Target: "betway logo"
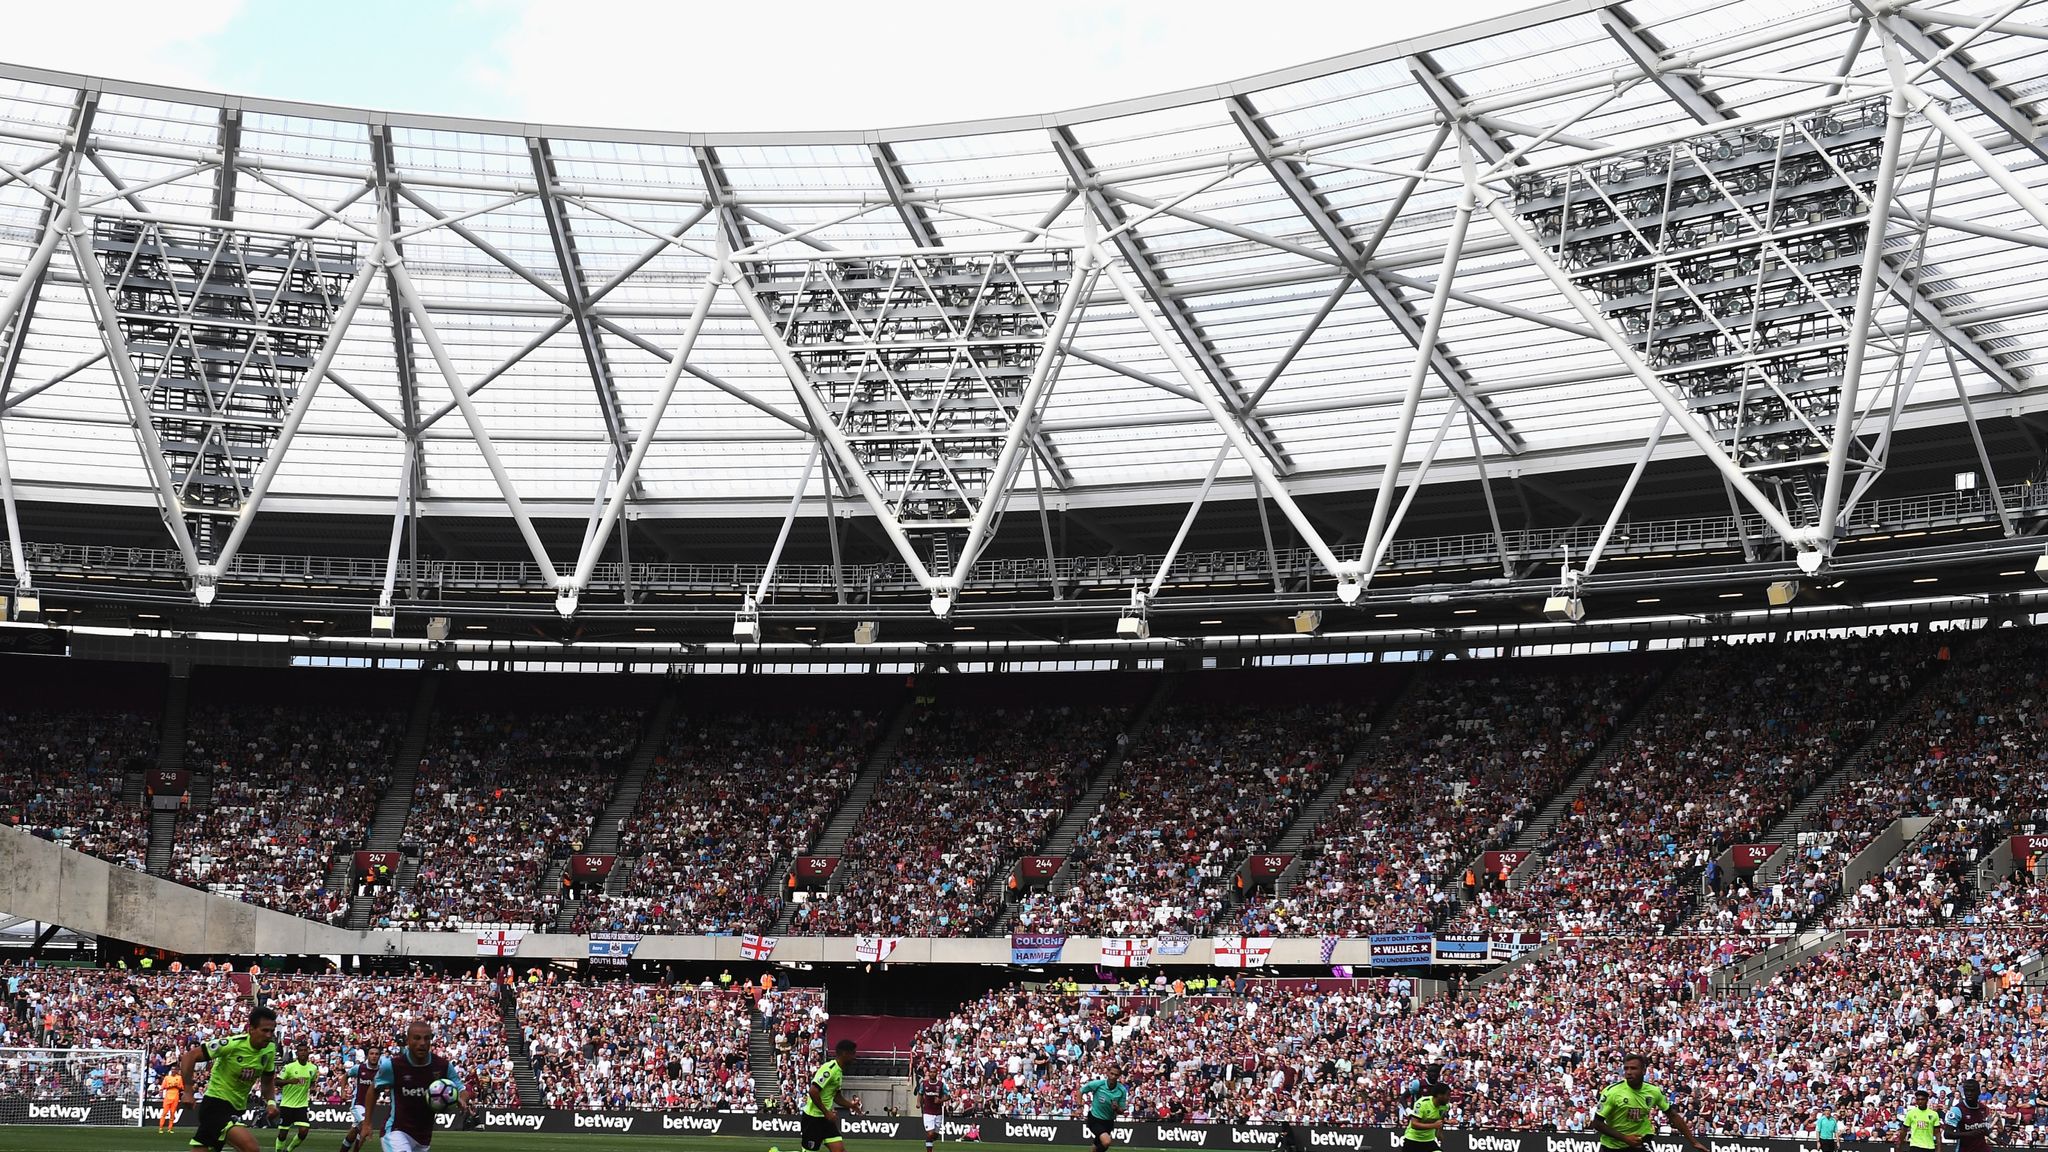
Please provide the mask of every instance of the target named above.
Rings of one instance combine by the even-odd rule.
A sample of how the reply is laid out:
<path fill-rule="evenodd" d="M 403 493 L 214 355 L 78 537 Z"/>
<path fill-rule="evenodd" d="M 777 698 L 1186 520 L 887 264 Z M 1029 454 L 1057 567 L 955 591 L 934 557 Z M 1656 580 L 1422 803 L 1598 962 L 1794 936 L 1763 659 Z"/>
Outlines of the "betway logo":
<path fill-rule="evenodd" d="M 577 1114 L 572 1117 L 572 1128 L 577 1129 L 597 1129 L 624 1132 L 628 1132 L 632 1129 L 635 1118 L 629 1116 Z"/>
<path fill-rule="evenodd" d="M 1006 1122 L 1003 1126 L 1003 1135 L 1006 1139 L 1025 1138 L 1037 1139 L 1050 1143 L 1056 1138 L 1059 1129 L 1052 1125 L 1040 1125 Z"/>
<path fill-rule="evenodd" d="M 842 1118 L 841 1125 L 843 1133 L 851 1135 L 868 1135 L 888 1137 L 895 1137 L 898 1133 L 900 1126 L 898 1122 L 891 1120 L 878 1120 L 855 1117 Z"/>
<path fill-rule="evenodd" d="M 1230 1131 L 1230 1143 L 1238 1145 L 1278 1146 L 1281 1136 L 1280 1132 L 1254 1129 L 1239 1129 L 1232 1127 Z"/>
<path fill-rule="evenodd" d="M 48 1119 L 81 1122 L 87 1119 L 91 1111 L 90 1106 L 72 1106 L 59 1104 L 41 1105 L 30 1103 L 28 1107 L 28 1119 Z"/>
<path fill-rule="evenodd" d="M 1546 1138 L 1545 1152 L 1600 1152 L 1599 1143 L 1596 1139 L 1551 1136 Z"/>
<path fill-rule="evenodd" d="M 1335 1131 L 1319 1132 L 1311 1130 L 1308 1134 L 1310 1147 L 1334 1147 L 1352 1149 L 1363 1149 L 1366 1137 L 1363 1133 L 1340 1132 Z"/>
<path fill-rule="evenodd" d="M 1467 1144 L 1470 1152 L 1520 1152 L 1521 1142 L 1520 1138 L 1473 1134 L 1468 1137 Z"/>
<path fill-rule="evenodd" d="M 1170 1145 L 1180 1144 L 1199 1146 L 1205 1146 L 1209 1134 L 1206 1130 L 1184 1127 L 1170 1127 L 1162 1125 L 1155 1130 L 1156 1137 L 1161 1144 Z"/>
<path fill-rule="evenodd" d="M 1715 1141 L 1709 1140 L 1709 1152 L 1770 1152 L 1764 1145 L 1731 1141 Z"/>
<path fill-rule="evenodd" d="M 543 1117 L 536 1115 L 527 1115 L 507 1111 L 499 1112 L 486 1110 L 483 1114 L 483 1122 L 486 1127 L 504 1127 L 530 1129 L 539 1132 L 543 1122 Z"/>
<path fill-rule="evenodd" d="M 750 1131 L 755 1134 L 793 1134 L 801 1132 L 801 1124 L 793 1119 L 771 1117 L 751 1116 L 750 1121 Z"/>
<path fill-rule="evenodd" d="M 308 1121 L 315 1124 L 353 1124 L 355 1121 L 351 1110 L 342 1108 L 328 1107 L 315 1107 L 308 1110 Z"/>
<path fill-rule="evenodd" d="M 720 1132 L 725 1121 L 721 1118 L 711 1118 L 688 1115 L 675 1115 L 663 1113 L 661 1117 L 661 1127 L 663 1131 L 691 1131 L 715 1134 Z"/>

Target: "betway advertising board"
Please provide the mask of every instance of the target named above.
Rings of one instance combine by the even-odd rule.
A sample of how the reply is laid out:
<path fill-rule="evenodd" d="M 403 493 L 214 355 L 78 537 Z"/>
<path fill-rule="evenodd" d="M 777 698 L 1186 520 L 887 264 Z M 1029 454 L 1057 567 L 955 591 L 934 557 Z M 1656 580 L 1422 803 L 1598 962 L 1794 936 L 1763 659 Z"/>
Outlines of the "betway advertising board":
<path fill-rule="evenodd" d="M 479 1132 L 600 1133 L 641 1136 L 726 1136 L 776 1140 L 797 1137 L 801 1126 L 794 1115 L 604 1110 L 481 1109 Z M 1117 1125 L 1113 1132 L 1118 1143 L 1134 1148 L 1213 1149 L 1223 1152 L 1272 1152 L 1290 1131 L 1298 1148 L 1362 1152 L 1398 1149 L 1403 1143 L 1398 1129 L 1250 1124 L 1178 1124 L 1143 1121 Z M 944 1138 L 957 1142 L 972 1133 L 982 1142 L 1070 1147 L 1088 1140 L 1079 1121 L 956 1116 L 945 1121 Z M 153 1103 L 144 1116 L 133 1102 L 46 1099 L 13 1102 L 0 1110 L 8 1122 L 50 1125 L 134 1126 L 157 1115 Z M 1577 1134 L 1447 1129 L 1442 1140 L 1443 1152 L 1601 1152 L 1596 1138 Z M 862 1140 L 923 1140 L 921 1117 L 869 1117 L 841 1112 L 842 1129 L 852 1149 Z M 1809 1140 L 1707 1138 L 1708 1152 L 1812 1152 Z M 339 1129 L 349 1124 L 348 1109 L 318 1104 L 308 1111 L 315 1129 Z M 1660 1137 L 1643 1145 L 1646 1152 L 1687 1152 L 1680 1141 Z M 1887 1144 L 1850 1141 L 1845 1152 L 1892 1152 Z M 453 1115 L 437 1117 L 438 1127 L 454 1127 Z M 180 1125 L 190 1124 L 192 1111 L 181 1110 Z"/>

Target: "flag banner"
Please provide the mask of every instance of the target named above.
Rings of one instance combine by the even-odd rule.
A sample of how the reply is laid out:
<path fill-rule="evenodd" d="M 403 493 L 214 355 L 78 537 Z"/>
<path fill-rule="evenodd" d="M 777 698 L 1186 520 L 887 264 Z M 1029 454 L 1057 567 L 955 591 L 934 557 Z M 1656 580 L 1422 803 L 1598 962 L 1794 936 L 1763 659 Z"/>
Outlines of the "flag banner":
<path fill-rule="evenodd" d="M 1237 936 L 1220 936 L 1215 938 L 1213 964 L 1218 967 L 1235 968 L 1265 967 L 1275 942 L 1272 938 L 1253 938 Z"/>
<path fill-rule="evenodd" d="M 506 956 L 515 955 L 521 941 L 526 933 L 522 930 L 479 931 L 476 938 L 477 954 L 481 956 Z"/>
<path fill-rule="evenodd" d="M 1011 938 L 1012 963 L 1019 965 L 1040 965 L 1058 962 L 1066 939 L 1065 935 L 1041 934 L 1013 934 Z"/>
<path fill-rule="evenodd" d="M 856 936 L 856 960 L 864 962 L 884 962 L 897 948 L 901 942 L 901 938 L 892 936 Z"/>
<path fill-rule="evenodd" d="M 779 941 L 777 937 L 748 933 L 741 937 L 741 954 L 743 959 L 755 961 L 766 961 L 770 959 Z"/>
<path fill-rule="evenodd" d="M 1353 965 L 1332 965 L 1331 970 L 1333 977 L 1349 979 L 1354 977 Z"/>
<path fill-rule="evenodd" d="M 1171 933 L 1161 935 L 1155 938 L 1154 954 L 1161 956 L 1179 956 L 1187 954 L 1193 938 L 1187 933 Z"/>
<path fill-rule="evenodd" d="M 1101 943 L 1101 964 L 1106 967 L 1120 968 L 1144 967 L 1148 965 L 1154 942 L 1151 938 L 1104 938 Z"/>
<path fill-rule="evenodd" d="M 620 933 L 592 933 L 588 939 L 588 961 L 594 966 L 625 967 L 634 954 L 641 939 L 640 934 Z"/>
<path fill-rule="evenodd" d="M 1433 943 L 1433 960 L 1439 964 L 1468 965 L 1482 965 L 1490 962 L 1491 940 L 1488 933 L 1446 933 L 1435 935 Z"/>
<path fill-rule="evenodd" d="M 1428 933 L 1375 934 L 1369 937 L 1369 951 L 1372 967 L 1429 966 L 1432 961 L 1432 936 Z"/>
<path fill-rule="evenodd" d="M 1339 941 L 1339 937 L 1333 936 L 1323 936 L 1320 943 L 1320 962 L 1324 964 L 1332 963 L 1334 954 Z"/>
<path fill-rule="evenodd" d="M 1496 932 L 1492 934 L 1489 949 L 1489 959 L 1495 961 L 1506 961 L 1515 959 L 1541 945 L 1543 935 L 1539 932 L 1525 931 L 1521 932 Z"/>

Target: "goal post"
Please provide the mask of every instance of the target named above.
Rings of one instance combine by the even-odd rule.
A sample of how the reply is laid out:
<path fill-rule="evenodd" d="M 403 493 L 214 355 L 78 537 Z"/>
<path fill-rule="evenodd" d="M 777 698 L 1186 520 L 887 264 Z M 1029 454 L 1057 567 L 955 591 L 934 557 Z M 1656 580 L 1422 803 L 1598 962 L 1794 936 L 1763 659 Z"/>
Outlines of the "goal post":
<path fill-rule="evenodd" d="M 0 1125 L 20 1124 L 137 1127 L 150 1118 L 147 1055 L 139 1050 L 69 1048 L 0 1048 Z"/>

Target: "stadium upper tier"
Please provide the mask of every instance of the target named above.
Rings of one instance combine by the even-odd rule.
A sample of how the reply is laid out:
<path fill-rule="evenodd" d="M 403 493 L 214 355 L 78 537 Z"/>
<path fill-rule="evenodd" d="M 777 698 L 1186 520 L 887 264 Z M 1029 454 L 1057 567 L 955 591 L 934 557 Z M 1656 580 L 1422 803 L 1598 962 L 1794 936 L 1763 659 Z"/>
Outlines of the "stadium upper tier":
<path fill-rule="evenodd" d="M 157 703 L 146 675 L 107 678 L 106 713 L 56 703 L 101 676 L 93 664 L 32 658 L 18 664 L 40 683 L 14 707 L 0 750 L 6 820 L 39 836 L 247 902 L 351 928 L 986 938 L 1014 931 L 1092 936 L 1225 935 L 1356 938 L 1401 931 L 1782 933 L 1801 926 L 2040 924 L 2031 835 L 2048 816 L 2033 732 L 2048 702 L 2037 629 L 1999 629 L 1710 646 L 1654 652 L 1305 669 L 853 677 L 787 700 L 748 677 L 687 683 L 635 677 L 198 670 L 201 695 L 246 689 L 244 709 L 183 711 L 182 690 Z"/>
<path fill-rule="evenodd" d="M 1521 14 L 1246 79 L 1071 111 L 896 129 L 729 134 L 517 124 L 232 97 L 0 65 L 0 324 L 0 382 L 12 492 L 38 508 L 30 535 L 51 546 L 105 544 L 113 522 L 67 533 L 66 507 L 159 509 L 169 563 L 179 596 L 264 598 L 253 555 L 317 551 L 318 529 L 265 537 L 262 516 L 322 512 L 357 517 L 340 549 L 378 569 L 385 517 L 487 529 L 467 558 L 430 539 L 401 549 L 409 560 L 530 557 L 532 582 L 570 614 L 633 532 L 643 551 L 688 552 L 654 525 L 679 516 L 859 522 L 844 546 L 946 609 L 996 561 L 1060 563 L 1021 513 L 991 552 L 1006 507 L 1083 511 L 1264 498 L 1326 591 L 1349 597 L 1404 532 L 1390 505 L 1401 472 L 1436 495 L 1479 479 L 1607 469 L 1590 492 L 1556 500 L 1589 533 L 1638 457 L 1696 466 L 1661 490 L 1672 517 L 1725 517 L 1818 559 L 1879 500 L 1944 492 L 1956 462 L 2016 485 L 2038 461 L 1999 438 L 1971 452 L 1962 427 L 2039 411 L 2048 146 L 2038 141 L 2041 0 L 1983 22 L 1960 2 L 1561 0 Z M 82 580 L 62 548 L 13 556 L 17 584 Z M 1336 528 L 1315 499 L 1376 503 L 1365 533 Z M 1916 470 L 1884 467 L 1916 430 L 1931 435 Z M 1454 530 L 1492 535 L 1462 495 Z M 1233 546 L 1258 547 L 1243 516 Z"/>

